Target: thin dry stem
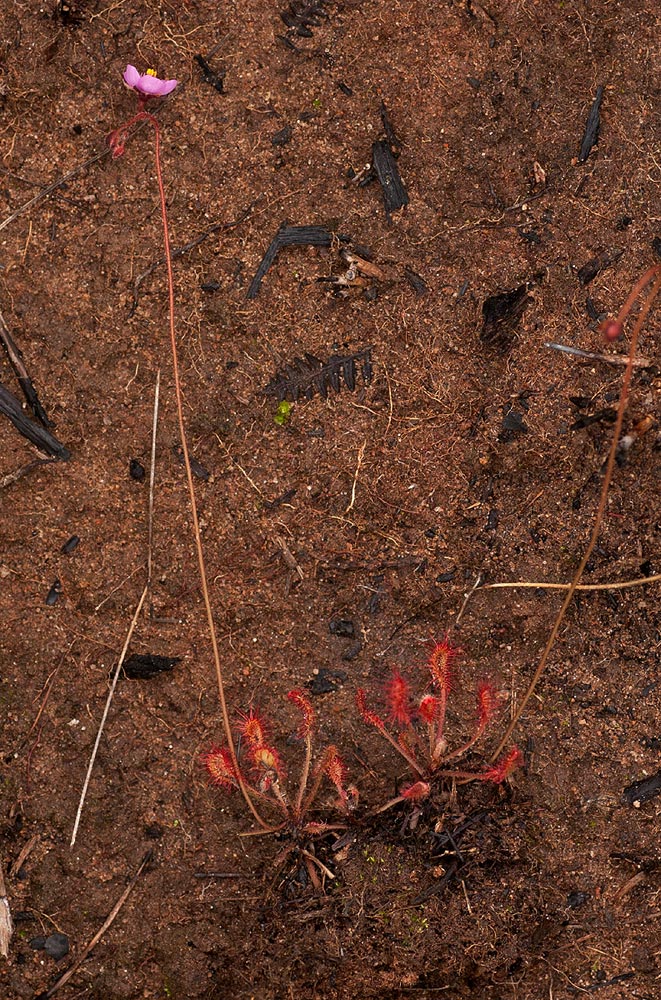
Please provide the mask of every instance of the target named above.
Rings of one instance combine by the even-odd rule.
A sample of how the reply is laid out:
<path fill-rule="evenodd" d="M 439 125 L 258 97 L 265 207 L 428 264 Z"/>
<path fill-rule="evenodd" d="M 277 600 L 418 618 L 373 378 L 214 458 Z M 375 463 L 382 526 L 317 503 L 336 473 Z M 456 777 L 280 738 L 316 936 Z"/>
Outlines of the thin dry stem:
<path fill-rule="evenodd" d="M 312 754 L 312 737 L 310 732 L 305 736 L 305 755 L 296 802 L 296 816 L 299 817 L 302 815 L 301 809 L 302 809 L 303 798 L 307 787 Z"/>
<path fill-rule="evenodd" d="M 661 264 L 647 270 L 635 285 L 617 317 L 617 322 L 623 323 L 641 292 L 654 280 L 653 286 L 647 298 L 642 305 L 632 331 L 628 364 L 624 373 L 616 419 L 599 502 L 590 539 L 555 620 L 552 630 L 532 679 L 510 722 L 502 739 L 491 759 L 495 760 L 501 753 L 508 742 L 539 682 L 567 611 L 599 536 L 607 501 L 610 484 L 612 479 L 633 370 L 633 360 L 635 356 L 641 329 L 661 286 Z"/>
<path fill-rule="evenodd" d="M 240 773 L 226 698 L 217 637 L 209 593 L 204 553 L 201 539 L 193 479 L 184 423 L 182 395 L 175 327 L 174 296 L 174 283 L 165 191 L 162 174 L 160 152 L 160 129 L 157 120 L 147 112 L 141 113 L 153 125 L 155 136 L 155 162 L 161 209 L 168 284 L 169 314 L 169 324 L 178 425 L 190 499 L 194 538 L 202 593 L 207 619 L 215 669 L 223 726 L 236 775 L 236 779 L 245 802 L 257 823 L 266 831 L 274 829 L 262 819 L 251 798 L 249 790 Z"/>
<path fill-rule="evenodd" d="M 661 574 L 656 574 L 645 577 L 607 583 L 593 584 L 579 584 L 573 589 L 583 591 L 605 591 L 631 588 L 661 582 Z M 517 581 L 513 582 L 498 582 L 484 585 L 478 590 L 497 589 L 508 589 L 521 588 L 567 590 L 571 588 L 572 583 L 557 583 L 526 581 Z"/>
<path fill-rule="evenodd" d="M 85 800 L 101 738 L 121 669 L 135 628 L 148 591 L 147 585 L 145 586 L 133 616 L 125 641 L 124 645 L 114 672 L 111 685 L 89 763 L 74 824 L 71 840 L 70 847 L 74 846 Z"/>

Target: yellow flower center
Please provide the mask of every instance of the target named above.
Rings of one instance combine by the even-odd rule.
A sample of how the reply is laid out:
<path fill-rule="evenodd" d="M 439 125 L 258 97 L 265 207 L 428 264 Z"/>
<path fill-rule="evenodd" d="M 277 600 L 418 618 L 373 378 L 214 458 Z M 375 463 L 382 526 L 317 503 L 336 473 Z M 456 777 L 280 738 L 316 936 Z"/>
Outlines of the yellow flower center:
<path fill-rule="evenodd" d="M 157 77 L 157 72 L 153 69 L 147 69 L 145 74 L 153 77 Z"/>

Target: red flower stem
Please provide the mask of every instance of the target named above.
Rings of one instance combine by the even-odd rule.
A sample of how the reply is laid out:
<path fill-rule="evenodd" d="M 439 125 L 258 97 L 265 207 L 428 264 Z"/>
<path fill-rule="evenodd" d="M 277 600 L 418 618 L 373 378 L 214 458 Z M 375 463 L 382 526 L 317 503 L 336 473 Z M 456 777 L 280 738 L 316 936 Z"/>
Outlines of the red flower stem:
<path fill-rule="evenodd" d="M 436 733 L 436 740 L 434 750 L 435 753 L 438 749 L 439 745 L 444 739 L 444 730 L 447 707 L 447 691 L 442 689 L 439 693 L 440 702 L 439 711 L 439 715 Z"/>
<path fill-rule="evenodd" d="M 559 611 L 537 667 L 523 698 L 517 708 L 499 745 L 490 759 L 494 761 L 501 753 L 507 744 L 537 686 L 557 637 L 561 625 L 599 536 L 601 528 L 614 468 L 629 392 L 633 369 L 633 363 L 641 330 L 653 303 L 661 288 L 661 265 L 656 265 L 647 271 L 635 285 L 618 315 L 618 322 L 623 322 L 630 312 L 638 296 L 654 280 L 653 286 L 641 308 L 632 331 L 628 360 L 623 379 L 616 419 L 599 502 L 589 542 Z"/>
<path fill-rule="evenodd" d="M 153 126 L 155 137 L 155 165 L 159 191 L 168 284 L 169 314 L 169 325 L 178 423 L 190 499 L 191 513 L 203 601 L 205 607 L 213 655 L 223 725 L 238 785 L 245 802 L 257 823 L 267 832 L 275 830 L 260 815 L 253 802 L 239 769 L 228 710 L 218 644 L 209 593 L 205 561 L 200 532 L 194 486 L 185 430 L 175 326 L 175 306 L 172 262 L 165 191 L 162 173 L 160 151 L 160 128 L 157 119 L 150 113 L 142 109 L 129 124 L 139 120 L 146 120 Z"/>
<path fill-rule="evenodd" d="M 312 742 L 311 733 L 308 733 L 305 738 L 305 755 L 296 802 L 295 811 L 298 820 L 302 814 L 301 810 L 303 799 L 307 786 L 311 761 L 312 751 Z"/>

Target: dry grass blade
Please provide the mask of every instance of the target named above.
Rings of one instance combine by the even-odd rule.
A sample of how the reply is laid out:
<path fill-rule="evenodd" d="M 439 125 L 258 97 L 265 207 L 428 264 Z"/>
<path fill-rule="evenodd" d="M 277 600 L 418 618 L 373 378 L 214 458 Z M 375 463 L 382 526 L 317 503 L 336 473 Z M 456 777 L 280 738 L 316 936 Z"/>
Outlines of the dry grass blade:
<path fill-rule="evenodd" d="M 646 577 L 596 584 L 577 584 L 574 589 L 580 591 L 604 591 L 625 589 L 661 582 L 661 574 L 655 574 Z M 514 589 L 518 588 L 541 589 L 568 590 L 572 587 L 571 583 L 536 582 L 532 581 L 516 581 L 514 582 L 498 582 L 481 586 L 477 590 L 500 589 Z"/>
<path fill-rule="evenodd" d="M 145 586 L 133 616 L 121 654 L 114 672 L 113 678 L 89 763 L 74 824 L 70 845 L 72 848 L 75 843 L 78 829 L 86 796 L 100 741 L 112 700 L 121 668 L 127 653 L 130 642 L 149 588 Z"/>

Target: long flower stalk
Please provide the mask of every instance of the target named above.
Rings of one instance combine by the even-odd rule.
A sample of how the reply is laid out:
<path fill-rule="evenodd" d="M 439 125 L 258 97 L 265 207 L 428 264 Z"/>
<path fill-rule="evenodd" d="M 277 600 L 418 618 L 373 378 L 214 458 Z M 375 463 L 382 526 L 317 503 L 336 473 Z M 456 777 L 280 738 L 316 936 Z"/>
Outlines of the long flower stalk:
<path fill-rule="evenodd" d="M 158 120 L 144 106 L 150 98 L 164 96 L 176 87 L 176 81 L 160 81 L 153 73 L 141 75 L 130 65 L 124 75 L 125 82 L 138 94 L 140 109 L 135 116 L 112 133 L 109 140 L 115 158 L 123 154 L 131 125 L 144 121 L 153 127 L 155 139 L 155 169 L 160 201 L 168 290 L 169 329 L 178 424 L 189 494 L 194 539 L 202 594 L 207 620 L 211 644 L 223 726 L 239 789 L 254 819 L 265 832 L 273 829 L 262 817 L 256 807 L 239 769 L 227 704 L 223 674 L 216 631 L 211 604 L 192 473 L 183 414 L 183 405 L 175 324 L 174 281 L 166 199 L 161 160 L 161 134 Z"/>

